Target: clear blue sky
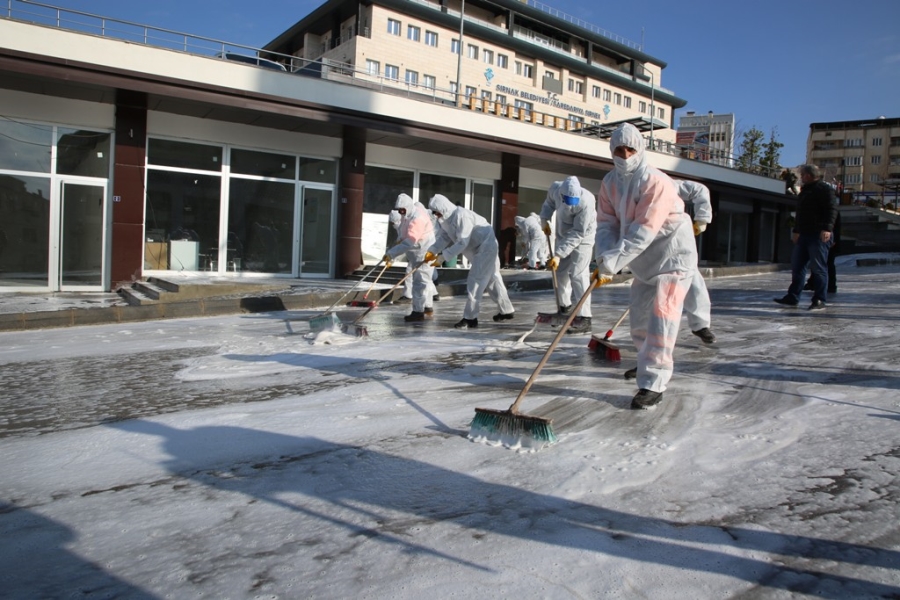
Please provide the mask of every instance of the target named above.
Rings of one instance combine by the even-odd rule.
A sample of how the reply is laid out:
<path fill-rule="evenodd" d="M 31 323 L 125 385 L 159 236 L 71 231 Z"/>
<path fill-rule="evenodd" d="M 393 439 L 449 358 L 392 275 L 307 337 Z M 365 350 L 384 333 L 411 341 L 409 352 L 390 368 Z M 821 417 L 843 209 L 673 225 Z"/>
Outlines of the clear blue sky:
<path fill-rule="evenodd" d="M 755 126 L 768 135 L 773 128 L 783 145 L 781 163 L 792 167 L 804 162 L 809 123 L 900 116 L 900 0 L 759 0 L 751 3 L 728 0 L 639 0 L 621 1 L 547 0 L 543 4 L 643 45 L 647 53 L 668 63 L 659 83 L 689 103 L 675 114 L 677 118 L 688 110 L 735 114 L 739 134 Z M 262 46 L 322 3 L 318 0 L 258 0 L 251 2 L 232 0 L 44 0 L 48 4 L 252 46 Z"/>

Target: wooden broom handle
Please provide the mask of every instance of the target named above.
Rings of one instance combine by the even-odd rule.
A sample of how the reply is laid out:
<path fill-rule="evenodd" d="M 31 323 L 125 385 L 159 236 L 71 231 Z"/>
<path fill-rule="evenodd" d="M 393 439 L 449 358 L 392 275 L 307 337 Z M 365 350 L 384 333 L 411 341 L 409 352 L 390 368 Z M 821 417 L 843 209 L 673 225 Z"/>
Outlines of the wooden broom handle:
<path fill-rule="evenodd" d="M 588 288 L 580 299 L 567 318 L 564 325 L 562 326 L 545 353 L 514 402 L 507 411 L 513 414 L 517 414 L 517 408 L 531 387 L 544 366 L 576 316 L 590 296 L 594 288 L 598 286 L 598 280 L 592 280 Z"/>
<path fill-rule="evenodd" d="M 562 304 L 559 295 L 558 285 L 557 274 L 555 269 L 551 270 L 553 287 L 558 309 L 562 309 Z M 550 234 L 545 234 L 547 238 L 548 247 L 550 251 L 551 259 L 553 256 L 553 252 L 551 238 Z"/>
<path fill-rule="evenodd" d="M 356 319 L 353 322 L 354 325 L 359 323 L 367 314 L 377 306 L 409 277 L 421 267 L 426 264 L 427 261 L 422 261 L 407 273 L 395 284 L 390 288 L 364 312 Z"/>
<path fill-rule="evenodd" d="M 364 299 L 368 297 L 369 293 L 373 290 L 375 286 L 388 267 L 390 265 L 386 262 L 384 266 L 369 288 L 366 292 L 363 297 Z"/>

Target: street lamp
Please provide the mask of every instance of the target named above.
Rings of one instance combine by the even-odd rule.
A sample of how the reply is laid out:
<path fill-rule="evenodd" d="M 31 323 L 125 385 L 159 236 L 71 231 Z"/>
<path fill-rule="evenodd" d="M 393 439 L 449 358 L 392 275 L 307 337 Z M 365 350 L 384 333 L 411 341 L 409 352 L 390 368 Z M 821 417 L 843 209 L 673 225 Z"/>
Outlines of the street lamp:
<path fill-rule="evenodd" d="M 655 150 L 654 143 L 654 130 L 655 108 L 655 80 L 654 73 L 645 69 L 642 69 L 642 73 L 637 77 L 645 81 L 650 81 L 651 88 L 650 123 L 650 146 L 651 150 Z"/>

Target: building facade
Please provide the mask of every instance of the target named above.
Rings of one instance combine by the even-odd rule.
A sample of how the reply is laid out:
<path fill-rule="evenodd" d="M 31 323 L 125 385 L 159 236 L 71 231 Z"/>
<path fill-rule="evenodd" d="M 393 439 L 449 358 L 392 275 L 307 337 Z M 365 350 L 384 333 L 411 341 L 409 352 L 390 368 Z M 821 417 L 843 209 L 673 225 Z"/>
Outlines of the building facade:
<path fill-rule="evenodd" d="M 807 144 L 807 162 L 818 166 L 823 171 L 823 179 L 843 190 L 845 201 L 865 202 L 870 199 L 881 203 L 894 202 L 900 182 L 900 118 L 888 118 L 880 117 L 876 119 L 852 121 L 842 121 L 811 124 Z"/>
<path fill-rule="evenodd" d="M 715 114 L 711 111 L 706 115 L 697 115 L 692 111 L 688 111 L 684 116 L 680 117 L 677 130 L 676 142 L 683 156 L 728 167 L 734 167 L 734 143 L 735 117 L 733 113 L 721 114 Z"/>
<path fill-rule="evenodd" d="M 334 68 L 334 63 L 296 57 L 312 47 L 308 41 L 288 54 L 251 50 L 265 60 L 240 61 L 228 57 L 248 50 L 224 42 L 141 26 L 140 32 L 117 36 L 122 24 L 105 17 L 51 8 L 42 24 L 33 4 L 12 0 L 0 28 L 0 291 L 109 290 L 149 275 L 204 272 L 223 276 L 340 277 L 382 256 L 387 240 L 387 214 L 401 191 L 424 203 L 436 192 L 487 217 L 498 232 L 513 225 L 515 216 L 538 210 L 550 183 L 574 174 L 592 191 L 613 166 L 604 130 L 566 127 L 575 106 L 558 107 L 554 123 L 442 100 Z M 784 261 L 787 246 L 782 225 L 791 206 L 780 182 L 663 152 L 649 152 L 651 163 L 674 176 L 703 182 L 711 188 L 716 220 L 701 238 L 701 255 L 710 262 Z M 647 88 L 631 62 L 612 78 L 607 68 L 596 70 L 635 92 Z M 323 17 L 339 33 L 347 19 L 330 11 L 340 3 L 327 3 L 299 23 Z M 509 36 L 509 62 L 526 56 L 515 36 Z M 620 114 L 653 135 L 648 118 Z M 297 39 L 294 26 L 269 47 Z M 572 81 L 575 62 L 574 58 L 560 80 Z M 399 12 L 384 12 L 384 29 Z M 666 110 L 680 101 L 660 97 Z M 399 19 L 404 36 L 413 20 Z M 485 45 L 477 45 L 481 67 Z M 493 47 L 495 62 L 503 44 Z"/>

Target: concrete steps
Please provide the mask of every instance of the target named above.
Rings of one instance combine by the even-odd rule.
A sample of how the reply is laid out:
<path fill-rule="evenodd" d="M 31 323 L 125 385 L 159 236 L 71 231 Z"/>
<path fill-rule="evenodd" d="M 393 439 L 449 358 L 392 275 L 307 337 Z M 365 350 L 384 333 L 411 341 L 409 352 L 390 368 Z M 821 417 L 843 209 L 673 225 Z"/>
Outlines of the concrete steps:
<path fill-rule="evenodd" d="M 157 277 L 151 277 L 145 280 L 133 282 L 131 286 L 121 288 L 116 292 L 131 306 L 142 306 L 183 302 L 206 298 L 211 298 L 232 296 L 263 295 L 290 289 L 290 284 L 266 284 L 250 281 L 244 282 L 231 280 L 193 283 L 178 283 Z"/>

